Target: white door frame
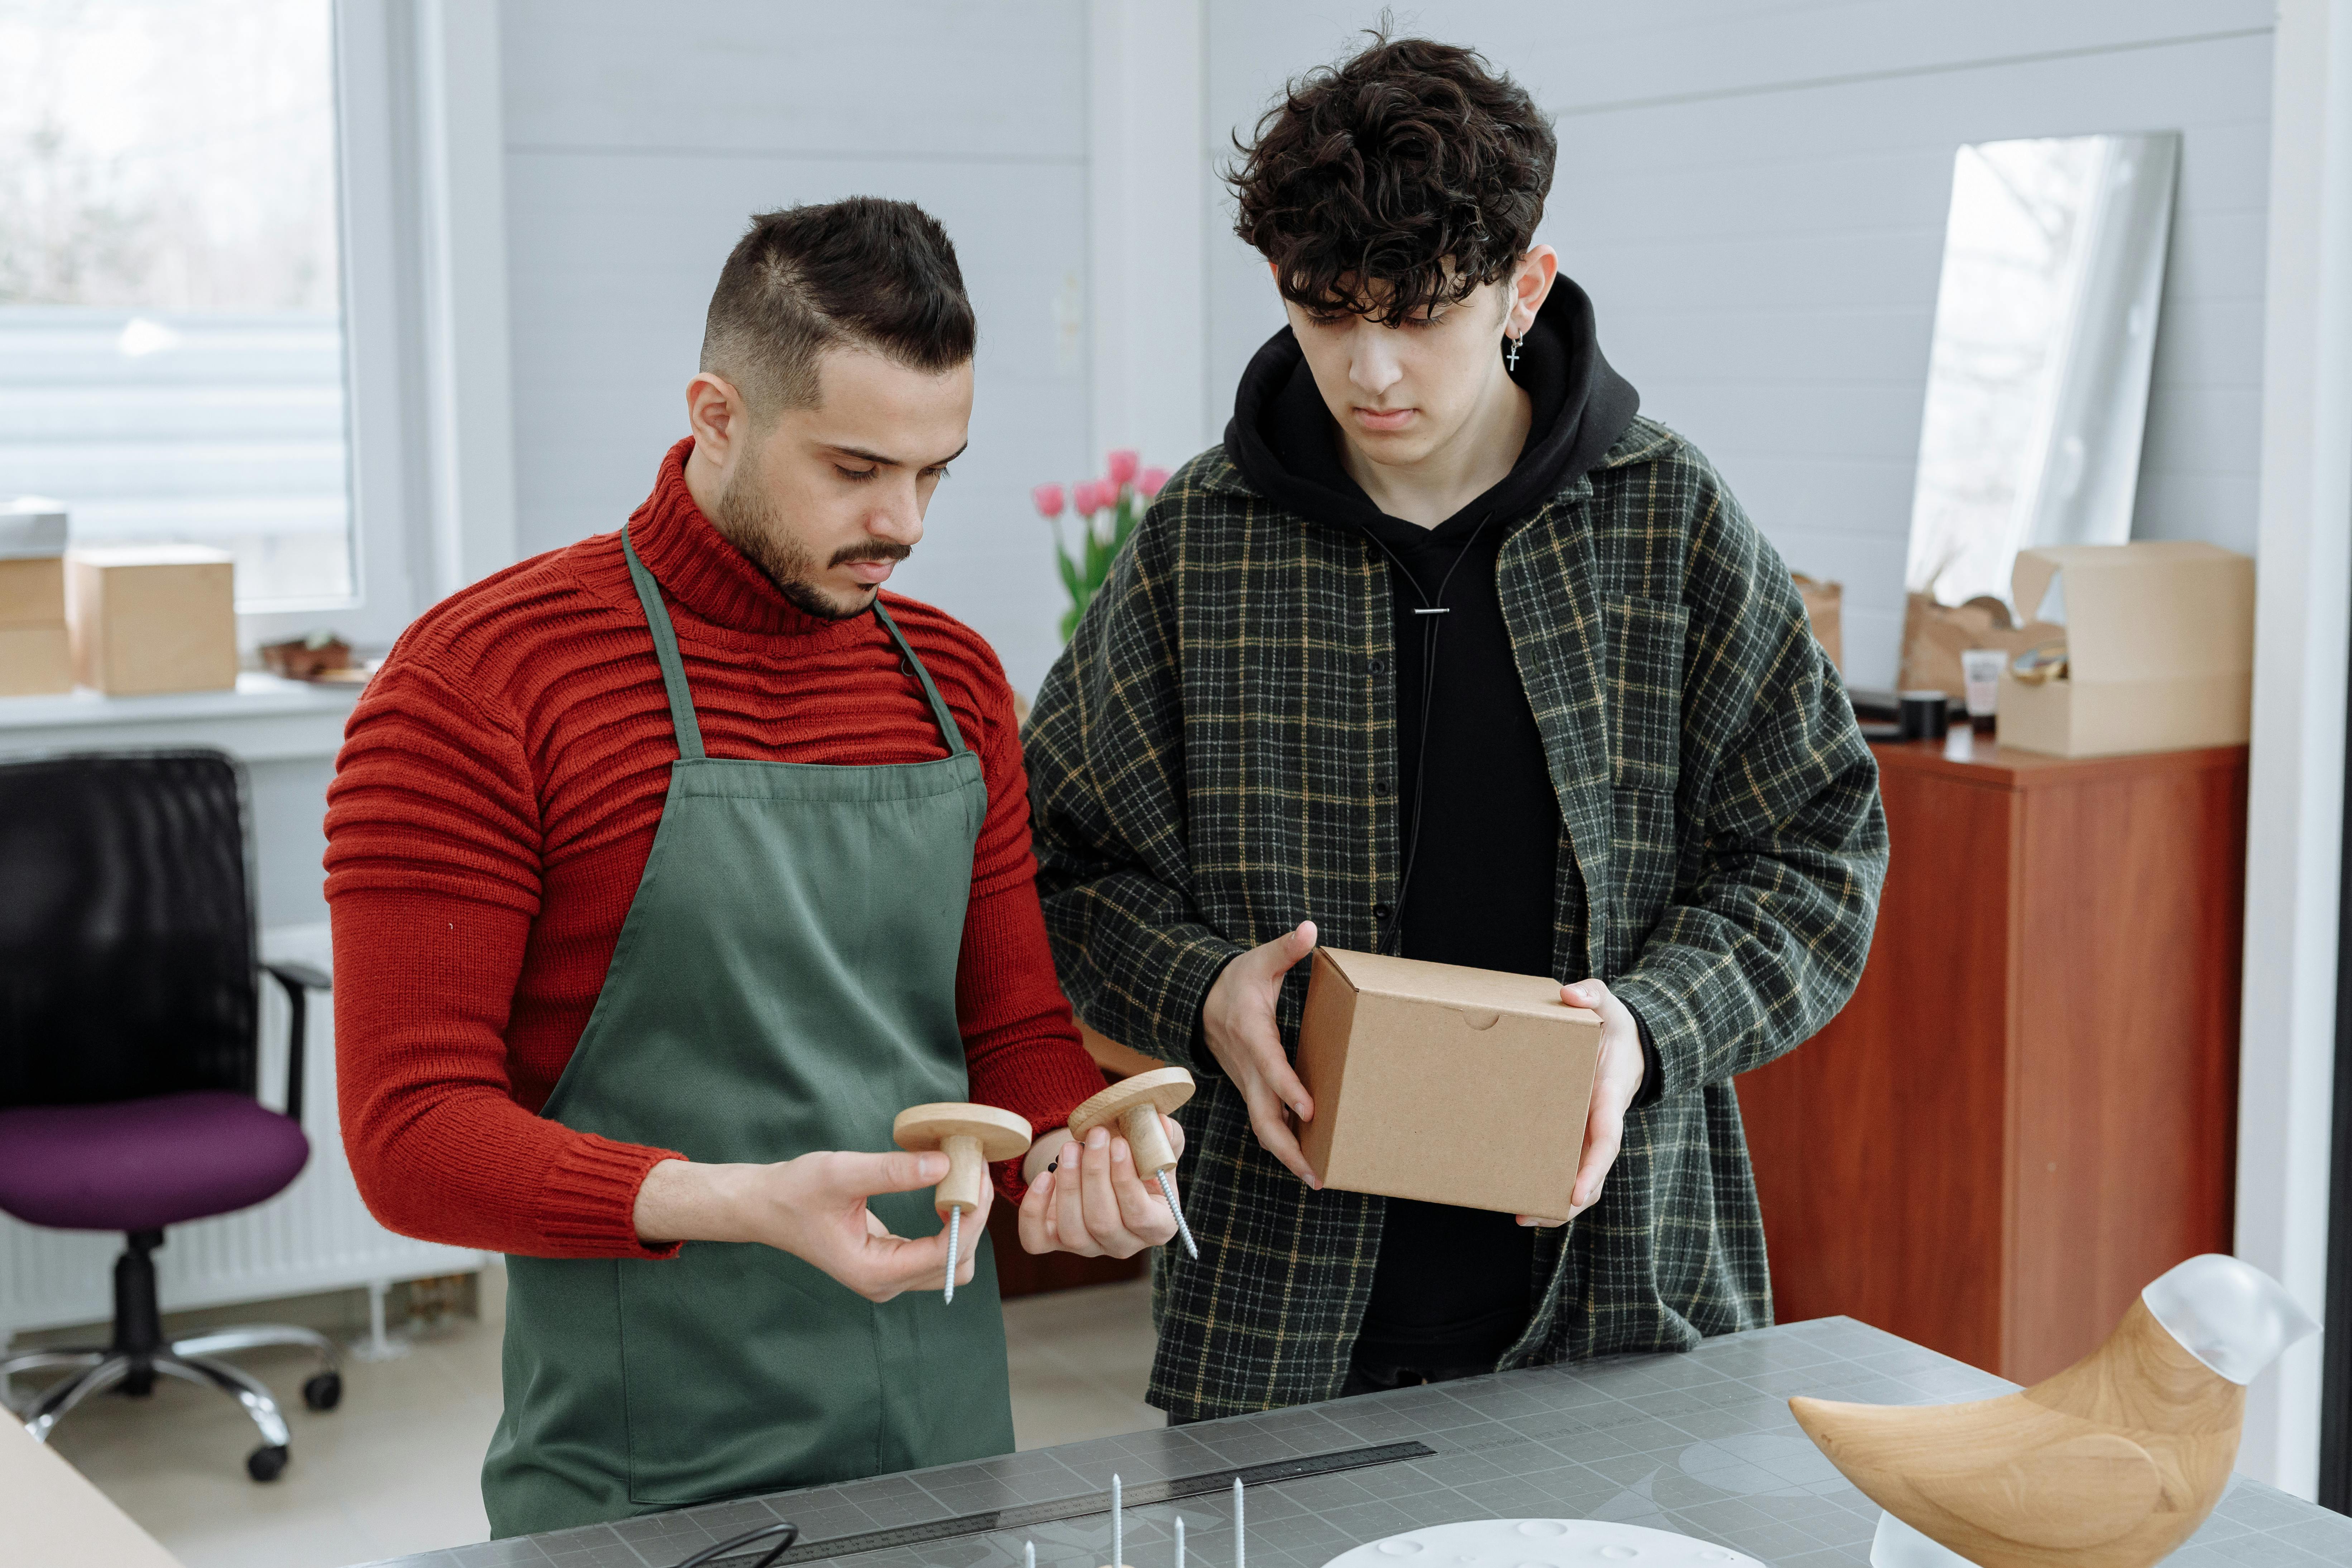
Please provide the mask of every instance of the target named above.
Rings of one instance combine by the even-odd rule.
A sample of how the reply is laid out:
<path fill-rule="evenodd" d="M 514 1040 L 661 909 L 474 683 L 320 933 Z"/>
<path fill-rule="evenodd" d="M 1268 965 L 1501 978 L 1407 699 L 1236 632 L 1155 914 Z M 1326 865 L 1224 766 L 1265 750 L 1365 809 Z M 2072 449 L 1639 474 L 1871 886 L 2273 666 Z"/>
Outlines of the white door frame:
<path fill-rule="evenodd" d="M 2352 0 L 2280 0 L 2274 51 L 2255 662 L 2248 849 L 2235 1241 L 2239 1255 L 2276 1277 L 2317 1317 L 2325 1308 L 2346 749 L 2347 609 L 2352 606 Z M 2251 1387 L 2239 1469 L 2307 1500 L 2316 1496 L 2322 1353 L 2315 1339 L 2297 1347 Z"/>

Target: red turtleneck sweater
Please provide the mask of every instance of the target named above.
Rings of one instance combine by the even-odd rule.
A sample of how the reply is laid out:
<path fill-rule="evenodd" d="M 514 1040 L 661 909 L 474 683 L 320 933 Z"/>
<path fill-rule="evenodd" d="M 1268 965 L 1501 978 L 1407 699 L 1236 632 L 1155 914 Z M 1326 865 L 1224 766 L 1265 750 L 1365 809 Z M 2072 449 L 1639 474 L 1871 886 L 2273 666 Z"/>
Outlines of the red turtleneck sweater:
<path fill-rule="evenodd" d="M 354 709 L 328 800 L 326 870 L 336 954 L 335 1016 L 341 1119 L 358 1187 L 378 1219 L 399 1232 L 460 1246 L 549 1257 L 657 1256 L 635 1237 L 633 1208 L 645 1171 L 670 1152 L 582 1134 L 538 1116 L 583 1030 L 650 852 L 677 750 L 659 670 L 615 531 L 522 563 L 439 604 L 409 628 Z M 667 454 L 652 496 L 630 519 L 630 540 L 666 593 L 709 755 L 844 765 L 916 763 L 945 754 L 926 700 L 873 617 L 825 623 L 798 611 L 698 512 L 682 477 L 689 439 Z M 1025 781 L 1008 683 L 983 639 L 940 611 L 892 595 L 888 605 L 982 762 L 990 800 L 976 851 L 955 995 L 974 1096 L 1053 1129 L 1102 1084 L 1055 982 L 1033 879 Z"/>

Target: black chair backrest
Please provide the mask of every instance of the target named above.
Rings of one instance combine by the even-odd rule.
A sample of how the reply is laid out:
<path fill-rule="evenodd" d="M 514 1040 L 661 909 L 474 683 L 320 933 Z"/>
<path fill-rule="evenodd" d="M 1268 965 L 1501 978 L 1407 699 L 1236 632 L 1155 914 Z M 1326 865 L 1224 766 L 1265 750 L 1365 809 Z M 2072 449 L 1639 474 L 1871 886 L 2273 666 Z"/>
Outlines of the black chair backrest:
<path fill-rule="evenodd" d="M 248 889 L 245 777 L 237 763 L 218 751 L 68 754 L 0 763 L 0 1107 L 108 1102 L 205 1088 L 254 1092 L 257 1065 L 256 939 Z"/>

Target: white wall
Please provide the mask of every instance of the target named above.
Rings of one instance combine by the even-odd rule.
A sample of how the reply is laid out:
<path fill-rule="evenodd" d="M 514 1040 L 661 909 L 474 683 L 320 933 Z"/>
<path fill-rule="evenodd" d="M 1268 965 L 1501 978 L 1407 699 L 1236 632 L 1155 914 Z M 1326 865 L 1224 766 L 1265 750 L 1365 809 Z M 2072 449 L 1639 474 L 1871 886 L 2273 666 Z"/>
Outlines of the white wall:
<path fill-rule="evenodd" d="M 1210 424 L 1204 262 L 1214 234 L 1198 161 L 1205 108 L 1202 0 L 1090 0 L 1087 7 L 1089 117 L 1088 136 L 1093 418 L 1096 450 L 1133 447 L 1149 465 L 1173 468 L 1214 439 L 1223 421 Z"/>
<path fill-rule="evenodd" d="M 683 389 L 696 368 L 707 301 L 722 262 L 753 212 L 866 193 L 914 200 L 940 219 L 953 237 L 981 325 L 972 445 L 933 501 L 925 539 L 892 586 L 950 609 L 990 638 L 1020 690 L 1034 689 L 1055 653 L 1062 602 L 1045 531 L 1027 498 L 1033 484 L 1091 474 L 1085 286 L 1087 268 L 1087 33 L 1080 0 L 1037 0 L 978 8 L 935 0 L 895 0 L 850 7 L 734 3 L 678 9 L 610 0 L 507 0 L 501 9 L 519 552 L 527 556 L 618 525 L 649 490 L 660 456 L 685 430 Z"/>
<path fill-rule="evenodd" d="M 2158 347 L 2136 531 L 2140 537 L 2203 539 L 2250 552 L 2255 546 L 2272 9 L 2269 0 L 2115 0 L 1927 6 L 1899 0 L 1688 0 L 1640 5 L 1456 0 L 1396 8 L 1397 30 L 1476 46 L 1559 117 L 1559 168 L 1540 237 L 1594 297 L 1603 351 L 1642 392 L 1644 411 L 1690 436 L 1719 466 L 1751 514 L 1795 568 L 1844 582 L 1848 674 L 1862 685 L 1893 682 L 1913 476 L 1953 153 L 1961 143 L 1997 138 L 2166 128 L 2184 132 L 2184 156 Z M 1285 77 L 1351 50 L 1379 5 L 1208 0 L 1205 167 L 1221 160 Z M 1221 429 L 1239 369 L 1282 318 L 1260 260 L 1231 236 L 1227 202 L 1203 184 L 1211 206 L 1209 395 Z"/>

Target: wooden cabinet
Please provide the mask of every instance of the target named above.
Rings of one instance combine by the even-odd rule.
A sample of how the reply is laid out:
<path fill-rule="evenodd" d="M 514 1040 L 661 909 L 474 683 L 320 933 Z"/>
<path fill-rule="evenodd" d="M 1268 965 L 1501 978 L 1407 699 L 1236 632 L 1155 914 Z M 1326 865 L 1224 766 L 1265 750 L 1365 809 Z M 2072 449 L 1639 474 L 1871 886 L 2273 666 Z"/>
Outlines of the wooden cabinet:
<path fill-rule="evenodd" d="M 1767 1228 L 1777 1319 L 1785 1321 L 1843 1313 L 2021 1383 L 2058 1371 L 2101 1343 L 2142 1286 L 2182 1258 L 2231 1248 L 2246 795 L 2244 747 L 2077 761 L 2010 751 L 1959 731 L 1949 741 L 1876 747 L 1893 854 L 1866 972 L 1850 1005 L 1811 1042 L 1737 1083 Z"/>

